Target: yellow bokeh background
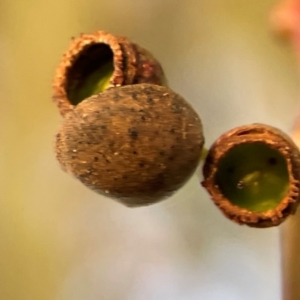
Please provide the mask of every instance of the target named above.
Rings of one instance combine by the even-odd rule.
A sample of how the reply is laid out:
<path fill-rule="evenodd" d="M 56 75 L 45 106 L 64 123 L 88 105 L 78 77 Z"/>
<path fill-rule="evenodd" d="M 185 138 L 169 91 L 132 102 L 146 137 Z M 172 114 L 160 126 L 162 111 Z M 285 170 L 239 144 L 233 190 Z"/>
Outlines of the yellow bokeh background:
<path fill-rule="evenodd" d="M 253 122 L 269 123 L 286 131 L 290 130 L 298 107 L 298 89 L 296 60 L 289 46 L 276 38 L 269 28 L 268 15 L 275 1 L 227 0 L 176 1 L 172 0 L 116 0 L 108 1 L 82 0 L 22 1 L 1 0 L 0 5 L 0 271 L 0 300 L 56 300 L 181 299 L 257 299 L 280 299 L 281 283 L 279 232 L 277 228 L 259 230 L 237 226 L 226 219 L 214 206 L 200 186 L 200 171 L 172 198 L 151 207 L 130 209 L 90 191 L 73 178 L 61 171 L 53 153 L 53 140 L 61 119 L 51 99 L 51 85 L 55 69 L 72 36 L 101 29 L 126 36 L 150 50 L 162 62 L 170 87 L 185 97 L 195 108 L 203 119 L 207 147 L 223 132 L 236 126 Z"/>

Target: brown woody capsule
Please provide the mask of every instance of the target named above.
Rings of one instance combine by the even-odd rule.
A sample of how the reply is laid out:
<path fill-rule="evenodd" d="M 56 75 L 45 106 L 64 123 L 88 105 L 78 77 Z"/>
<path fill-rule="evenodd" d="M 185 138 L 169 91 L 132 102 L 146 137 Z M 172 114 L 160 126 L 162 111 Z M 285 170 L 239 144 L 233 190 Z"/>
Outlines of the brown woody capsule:
<path fill-rule="evenodd" d="M 253 124 L 236 128 L 224 134 L 214 143 L 209 151 L 203 168 L 204 180 L 202 184 L 207 190 L 214 202 L 228 218 L 240 224 L 245 224 L 252 227 L 268 227 L 280 225 L 290 214 L 294 214 L 299 203 L 300 169 L 300 154 L 298 149 L 289 137 L 278 129 L 270 126 L 259 124 Z"/>
<path fill-rule="evenodd" d="M 83 34 L 78 38 L 73 40 L 68 50 L 64 55 L 55 75 L 53 86 L 54 91 L 53 95 L 53 99 L 58 105 L 60 112 L 63 116 L 81 101 L 110 87 L 141 83 L 149 83 L 161 85 L 165 82 L 163 71 L 157 60 L 147 51 L 136 44 L 130 42 L 127 38 L 110 34 L 103 31 L 98 31 L 92 34 Z"/>
<path fill-rule="evenodd" d="M 183 98 L 166 87 L 148 84 L 137 84 L 108 89 L 79 103 L 73 111 L 67 114 L 56 138 L 56 149 L 57 157 L 64 170 L 74 175 L 84 184 L 97 192 L 117 199 L 128 206 L 137 206 L 151 204 L 171 195 L 187 181 L 196 169 L 200 158 L 204 141 L 201 122 L 197 114 Z"/>

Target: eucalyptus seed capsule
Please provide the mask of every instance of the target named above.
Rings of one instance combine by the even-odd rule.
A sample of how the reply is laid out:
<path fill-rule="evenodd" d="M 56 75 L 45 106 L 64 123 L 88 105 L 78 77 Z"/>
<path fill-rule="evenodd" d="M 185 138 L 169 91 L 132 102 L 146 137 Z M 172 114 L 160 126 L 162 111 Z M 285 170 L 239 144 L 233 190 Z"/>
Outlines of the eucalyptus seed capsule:
<path fill-rule="evenodd" d="M 53 86 L 54 90 L 53 99 L 58 105 L 60 112 L 63 116 L 83 100 L 108 88 L 118 86 L 140 83 L 149 83 L 161 85 L 165 82 L 163 71 L 161 66 L 157 60 L 146 50 L 128 40 L 127 38 L 113 35 L 103 31 L 98 31 L 92 34 L 83 34 L 78 38 L 73 40 L 69 48 L 65 53 L 55 75 Z"/>
<path fill-rule="evenodd" d="M 270 126 L 259 124 L 252 124 L 236 128 L 224 134 L 213 144 L 208 153 L 203 169 L 204 180 L 202 184 L 207 190 L 214 202 L 228 218 L 240 224 L 245 224 L 252 227 L 267 227 L 280 225 L 290 214 L 294 214 L 299 203 L 300 169 L 300 154 L 298 148 L 289 137 L 278 129 Z"/>
<path fill-rule="evenodd" d="M 112 197 L 129 206 L 137 206 L 150 204 L 170 196 L 188 180 L 195 170 L 199 161 L 204 141 L 201 122 L 197 114 L 193 109 L 183 98 L 166 87 L 148 84 L 137 84 L 108 89 L 79 103 L 74 110 L 67 114 L 56 138 L 56 148 L 57 158 L 64 170 L 72 174 L 88 187 L 99 193 Z"/>

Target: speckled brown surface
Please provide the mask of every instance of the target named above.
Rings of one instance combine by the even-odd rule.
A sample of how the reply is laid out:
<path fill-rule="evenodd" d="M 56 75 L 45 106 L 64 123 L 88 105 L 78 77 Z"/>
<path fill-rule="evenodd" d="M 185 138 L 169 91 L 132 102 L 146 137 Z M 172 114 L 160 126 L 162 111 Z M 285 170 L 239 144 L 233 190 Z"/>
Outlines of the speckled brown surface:
<path fill-rule="evenodd" d="M 66 116 L 56 138 L 56 149 L 57 157 L 64 170 L 72 174 L 89 187 L 99 193 L 115 198 L 129 206 L 145 205 L 156 202 L 171 195 L 177 190 L 188 180 L 195 170 L 199 161 L 204 141 L 201 122 L 197 114 L 183 98 L 166 87 L 147 84 L 138 84 L 109 89 L 78 104 L 75 109 Z"/>
<path fill-rule="evenodd" d="M 245 224 L 252 227 L 265 227 L 276 226 L 283 222 L 289 214 L 294 214 L 299 203 L 300 199 L 299 191 L 300 183 L 300 154 L 298 149 L 291 139 L 285 134 L 278 129 L 273 127 L 261 124 L 253 124 L 239 127 L 232 130 L 220 136 L 210 149 L 203 168 L 204 181 L 202 183 L 209 193 L 214 202 L 229 219 L 240 224 Z M 283 198 L 279 205 L 273 210 L 269 210 L 265 212 L 255 212 L 242 208 L 231 203 L 223 194 L 215 182 L 216 171 L 218 167 L 218 163 L 228 152 L 232 148 L 243 143 L 252 143 L 254 142 L 262 142 L 281 153 L 286 160 L 289 176 L 289 187 L 287 195 Z"/>
<path fill-rule="evenodd" d="M 147 51 L 139 46 L 131 42 L 125 37 L 113 35 L 104 31 L 98 31 L 92 34 L 83 34 L 78 38 L 72 40 L 69 49 L 64 53 L 61 61 L 57 69 L 53 83 L 53 100 L 57 105 L 62 116 L 74 108 L 69 96 L 69 91 L 78 85 L 82 79 L 86 70 L 81 73 L 81 68 L 74 68 L 75 63 L 81 60 L 81 66 L 85 66 L 85 70 L 90 59 L 96 59 L 97 52 L 90 53 L 93 46 L 103 44 L 108 46 L 112 52 L 113 56 L 113 60 L 114 72 L 110 80 L 109 87 L 138 83 L 151 83 L 161 85 L 165 84 L 165 77 L 161 66 L 157 60 Z"/>

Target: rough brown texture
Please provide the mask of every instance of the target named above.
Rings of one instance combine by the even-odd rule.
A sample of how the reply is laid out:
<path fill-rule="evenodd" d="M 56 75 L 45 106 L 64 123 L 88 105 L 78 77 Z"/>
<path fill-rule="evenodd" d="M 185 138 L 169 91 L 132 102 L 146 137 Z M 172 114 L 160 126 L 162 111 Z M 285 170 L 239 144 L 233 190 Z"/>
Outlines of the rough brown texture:
<path fill-rule="evenodd" d="M 129 206 L 145 205 L 156 202 L 171 195 L 187 181 L 196 169 L 200 158 L 202 147 L 204 142 L 201 122 L 197 114 L 183 98 L 166 87 L 148 84 L 136 84 L 106 90 L 79 103 L 73 111 L 67 114 L 56 138 L 56 149 L 57 157 L 64 170 L 72 174 L 87 186 L 99 193 L 115 198 Z"/>
<path fill-rule="evenodd" d="M 204 180 L 202 184 L 207 190 L 214 202 L 229 219 L 240 224 L 246 224 L 252 227 L 268 227 L 278 225 L 284 221 L 289 214 L 294 214 L 298 205 L 300 200 L 299 196 L 300 178 L 300 154 L 298 148 L 289 137 L 278 129 L 273 127 L 261 124 L 254 124 L 238 127 L 220 136 L 210 149 L 203 168 Z M 228 151 L 234 147 L 243 143 L 252 143 L 255 142 L 262 142 L 281 153 L 286 160 L 289 176 L 289 188 L 287 194 L 280 203 L 274 210 L 269 210 L 265 212 L 255 212 L 242 208 L 231 203 L 222 193 L 218 186 L 216 185 L 215 178 L 219 163 L 222 157 L 224 157 Z"/>
<path fill-rule="evenodd" d="M 75 107 L 70 100 L 69 95 L 69 91 L 80 83 L 88 68 L 88 64 L 91 59 L 97 59 L 97 51 L 94 51 L 93 46 L 103 44 L 108 45 L 113 55 L 113 60 L 114 72 L 110 81 L 110 87 L 139 83 L 150 83 L 160 85 L 164 85 L 165 79 L 162 68 L 158 61 L 147 51 L 139 46 L 129 41 L 127 38 L 113 35 L 103 31 L 98 31 L 92 34 L 82 34 L 80 37 L 73 40 L 68 50 L 65 52 L 56 72 L 53 84 L 54 93 L 53 98 L 63 116 Z M 80 64 L 79 68 L 74 68 L 74 64 L 80 60 Z"/>

